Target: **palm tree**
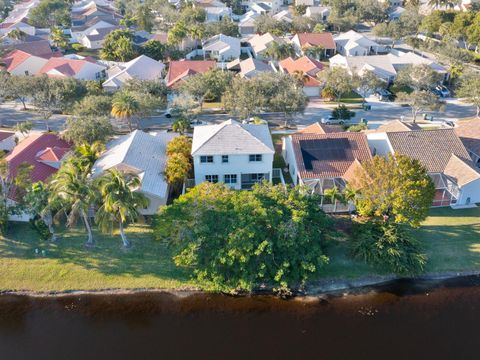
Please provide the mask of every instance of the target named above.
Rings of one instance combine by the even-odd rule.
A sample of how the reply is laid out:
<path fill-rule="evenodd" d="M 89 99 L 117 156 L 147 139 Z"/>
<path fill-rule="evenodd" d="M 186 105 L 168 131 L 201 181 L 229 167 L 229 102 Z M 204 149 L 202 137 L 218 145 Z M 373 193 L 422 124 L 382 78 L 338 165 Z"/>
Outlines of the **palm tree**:
<path fill-rule="evenodd" d="M 77 156 L 70 160 L 77 162 L 79 168 L 85 175 L 89 175 L 94 164 L 101 154 L 105 149 L 104 145 L 100 142 L 96 142 L 92 144 L 85 143 L 76 147 L 75 150 Z"/>
<path fill-rule="evenodd" d="M 350 204 L 353 203 L 358 195 L 358 191 L 355 189 L 349 186 L 348 186 L 344 189 L 343 194 L 343 196 L 342 197 L 345 204 L 348 204 L 349 208 L 349 212 L 350 210 Z"/>
<path fill-rule="evenodd" d="M 319 58 L 325 57 L 325 49 L 323 46 L 319 45 L 317 46 L 307 46 L 302 49 L 305 55 L 316 59 L 321 59 Z"/>
<path fill-rule="evenodd" d="M 297 81 L 299 85 L 303 87 L 306 82 L 308 81 L 309 77 L 308 73 L 307 75 L 303 70 L 295 70 L 292 74 L 293 78 Z"/>
<path fill-rule="evenodd" d="M 282 42 L 273 41 L 272 43 L 265 52 L 266 56 L 278 61 L 286 58 L 295 56 L 295 51 L 292 44 L 290 44 Z"/>
<path fill-rule="evenodd" d="M 337 206 L 337 201 L 343 201 L 343 195 L 335 185 L 333 188 L 327 189 L 324 192 L 324 196 L 328 198 L 332 203 L 334 206 L 333 212 L 336 212 Z"/>
<path fill-rule="evenodd" d="M 138 113 L 140 109 L 139 103 L 135 97 L 127 92 L 120 91 L 116 93 L 113 98 L 112 103 L 112 108 L 111 113 L 114 117 L 126 120 L 129 126 L 129 130 L 132 131 L 132 125 L 131 121 L 132 117 Z"/>
<path fill-rule="evenodd" d="M 172 124 L 172 130 L 182 135 L 190 128 L 190 122 L 185 118 L 177 118 Z"/>
<path fill-rule="evenodd" d="M 74 226 L 79 216 L 82 220 L 88 234 L 86 244 L 88 246 L 93 246 L 94 242 L 91 224 L 88 216 L 88 212 L 95 198 L 95 190 L 88 176 L 80 166 L 78 162 L 69 160 L 63 164 L 50 183 L 51 196 L 49 201 L 58 203 L 60 208 L 58 214 L 67 213 L 67 226 L 70 227 Z"/>
<path fill-rule="evenodd" d="M 130 174 L 124 175 L 115 169 L 107 171 L 105 175 L 98 179 L 98 183 L 101 197 L 101 205 L 96 213 L 95 220 L 102 231 L 107 232 L 111 230 L 113 223 L 118 223 L 120 234 L 124 248 L 128 248 L 131 244 L 125 235 L 124 228 L 127 223 L 135 221 L 139 215 L 138 209 L 147 207 L 150 201 L 141 193 L 133 191 L 140 186 L 140 178 L 136 175 Z"/>
<path fill-rule="evenodd" d="M 61 49 L 65 49 L 68 47 L 69 43 L 68 37 L 65 34 L 62 29 L 58 27 L 51 28 L 51 32 L 50 36 L 52 41 L 55 46 Z"/>

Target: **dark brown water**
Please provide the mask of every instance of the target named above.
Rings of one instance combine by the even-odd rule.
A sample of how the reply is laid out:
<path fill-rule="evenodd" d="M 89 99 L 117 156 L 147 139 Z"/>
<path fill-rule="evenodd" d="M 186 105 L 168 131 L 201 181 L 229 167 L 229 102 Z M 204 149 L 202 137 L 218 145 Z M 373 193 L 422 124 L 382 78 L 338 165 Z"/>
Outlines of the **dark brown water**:
<path fill-rule="evenodd" d="M 268 297 L 235 298 L 218 295 L 196 295 L 184 298 L 178 298 L 168 294 L 144 294 L 124 296 L 90 295 L 43 299 L 7 295 L 0 297 L 0 359 L 83 359 L 257 359 L 298 359 L 302 357 L 317 359 L 480 359 L 480 281 L 475 277 L 459 282 L 445 282 L 440 285 L 429 283 L 397 283 L 375 290 L 367 289 L 361 294 L 335 297 L 286 300 Z"/>

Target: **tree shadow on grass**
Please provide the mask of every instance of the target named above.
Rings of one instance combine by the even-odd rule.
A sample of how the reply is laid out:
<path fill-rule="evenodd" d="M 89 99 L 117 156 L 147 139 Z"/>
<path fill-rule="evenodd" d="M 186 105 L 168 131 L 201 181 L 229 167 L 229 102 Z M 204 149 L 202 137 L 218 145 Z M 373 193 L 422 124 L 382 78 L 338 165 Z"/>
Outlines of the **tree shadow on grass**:
<path fill-rule="evenodd" d="M 126 250 L 122 248 L 121 240 L 118 235 L 105 235 L 94 231 L 94 237 L 96 241 L 96 246 L 92 248 L 85 247 L 86 233 L 79 228 L 68 230 L 62 230 L 58 232 L 59 238 L 55 243 L 41 240 L 37 232 L 27 223 L 17 223 L 12 226 L 7 236 L 0 241 L 0 257 L 32 260 L 48 258 L 55 259 L 60 263 L 78 265 L 88 270 L 94 270 L 109 275 L 130 275 L 134 276 L 151 275 L 167 280 L 188 281 L 188 273 L 184 270 L 176 267 L 172 259 L 173 253 L 166 243 L 155 240 L 151 229 L 145 225 L 132 226 L 127 229 L 127 235 L 133 244 L 132 248 Z M 37 248 L 39 253 L 35 253 Z"/>

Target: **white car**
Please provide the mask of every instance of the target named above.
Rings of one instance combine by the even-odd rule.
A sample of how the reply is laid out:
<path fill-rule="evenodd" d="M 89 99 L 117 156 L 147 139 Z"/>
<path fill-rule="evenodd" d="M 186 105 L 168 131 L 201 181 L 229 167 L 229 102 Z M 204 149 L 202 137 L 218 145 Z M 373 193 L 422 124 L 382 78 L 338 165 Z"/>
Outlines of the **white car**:
<path fill-rule="evenodd" d="M 342 125 L 349 121 L 347 121 L 343 119 L 336 119 L 332 116 L 328 116 L 327 118 L 322 118 L 321 121 L 322 124 L 328 124 L 326 125 L 335 124 Z"/>

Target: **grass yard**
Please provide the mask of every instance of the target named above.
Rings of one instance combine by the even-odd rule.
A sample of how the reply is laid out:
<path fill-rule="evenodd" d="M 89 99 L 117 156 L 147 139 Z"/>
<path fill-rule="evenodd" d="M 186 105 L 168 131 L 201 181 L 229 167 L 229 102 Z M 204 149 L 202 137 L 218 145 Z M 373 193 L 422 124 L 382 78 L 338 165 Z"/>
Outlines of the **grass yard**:
<path fill-rule="evenodd" d="M 108 236 L 95 233 L 97 244 L 94 249 L 85 248 L 85 233 L 80 229 L 61 233 L 61 238 L 55 243 L 40 241 L 37 234 L 28 223 L 17 223 L 11 227 L 10 235 L 0 240 L 0 289 L 30 290 L 37 291 L 125 288 L 173 288 L 192 287 L 187 274 L 176 268 L 171 258 L 171 252 L 166 245 L 153 239 L 152 232 L 147 225 L 137 225 L 128 228 L 128 235 L 134 246 L 128 250 L 122 250 L 119 236 Z M 35 254 L 35 249 L 46 250 L 45 256 Z"/>
<path fill-rule="evenodd" d="M 454 210 L 448 207 L 432 209 L 429 216 L 420 229 L 415 230 L 415 235 L 421 243 L 428 260 L 425 270 L 426 273 L 435 273 L 455 271 L 461 271 L 480 270 L 480 208 Z M 321 278 L 358 278 L 381 274 L 378 270 L 364 263 L 349 256 L 348 241 L 339 241 L 332 244 L 328 249 L 328 254 L 331 262 L 322 270 Z"/>

